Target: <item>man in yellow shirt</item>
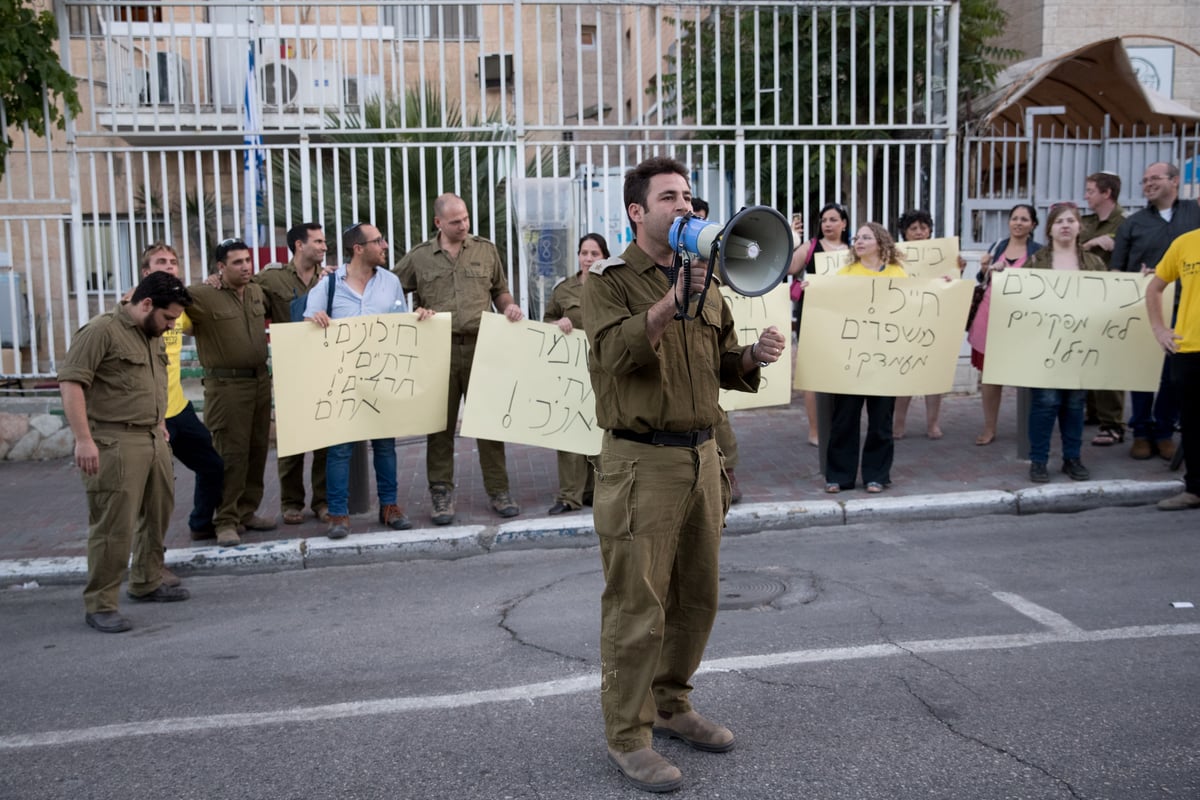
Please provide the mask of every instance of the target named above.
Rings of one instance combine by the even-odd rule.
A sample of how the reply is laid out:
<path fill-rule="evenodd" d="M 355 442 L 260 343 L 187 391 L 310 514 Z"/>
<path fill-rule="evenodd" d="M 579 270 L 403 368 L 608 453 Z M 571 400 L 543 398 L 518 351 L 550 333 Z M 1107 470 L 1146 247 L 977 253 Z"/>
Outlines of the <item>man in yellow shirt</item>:
<path fill-rule="evenodd" d="M 1177 237 L 1158 264 L 1146 294 L 1148 317 L 1156 338 L 1168 356 L 1172 383 L 1180 411 L 1181 435 L 1185 466 L 1185 491 L 1157 503 L 1160 510 L 1178 510 L 1200 508 L 1200 467 L 1193 468 L 1192 464 L 1200 464 L 1200 229 Z M 1179 280 L 1181 292 L 1174 329 L 1164 325 L 1163 294 L 1167 284 Z"/>

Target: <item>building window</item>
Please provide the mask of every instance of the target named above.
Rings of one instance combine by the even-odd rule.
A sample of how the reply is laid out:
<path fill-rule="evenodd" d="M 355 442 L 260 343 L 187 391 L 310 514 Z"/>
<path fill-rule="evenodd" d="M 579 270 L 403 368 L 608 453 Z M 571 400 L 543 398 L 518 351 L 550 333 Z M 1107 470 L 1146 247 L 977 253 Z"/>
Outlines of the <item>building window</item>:
<path fill-rule="evenodd" d="M 92 7 L 68 6 L 67 11 L 67 24 L 70 38 L 88 38 L 100 35 L 101 31 L 97 9 Z"/>
<path fill-rule="evenodd" d="M 584 49 L 593 49 L 596 47 L 597 35 L 597 27 L 594 25 L 582 25 L 580 28 L 580 47 Z"/>
<path fill-rule="evenodd" d="M 451 4 L 436 6 L 388 6 L 383 8 L 383 24 L 395 26 L 397 39 L 425 39 L 478 40 L 480 6 L 473 4 Z"/>
<path fill-rule="evenodd" d="M 89 295 L 123 293 L 137 284 L 138 262 L 143 248 L 147 246 L 154 238 L 147 238 L 145 223 L 134 226 L 129 219 L 84 219 L 82 226 L 83 234 L 81 238 L 86 285 L 84 289 Z M 150 226 L 160 237 L 164 228 L 160 220 Z M 71 292 L 79 292 L 79 287 L 74 284 L 74 269 L 68 272 L 71 282 Z"/>

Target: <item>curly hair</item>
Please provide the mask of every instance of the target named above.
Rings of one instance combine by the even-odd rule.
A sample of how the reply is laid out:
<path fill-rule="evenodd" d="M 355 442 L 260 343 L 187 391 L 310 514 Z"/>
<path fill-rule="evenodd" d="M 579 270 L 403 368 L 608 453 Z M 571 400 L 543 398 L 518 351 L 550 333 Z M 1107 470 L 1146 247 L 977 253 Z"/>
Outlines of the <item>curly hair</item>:
<path fill-rule="evenodd" d="M 879 252 L 882 262 L 886 265 L 892 264 L 901 265 L 903 260 L 893 238 L 884 226 L 876 222 L 867 221 L 861 226 L 869 229 L 875 237 L 878 244 Z M 860 261 L 853 247 L 848 252 L 847 265 Z"/>

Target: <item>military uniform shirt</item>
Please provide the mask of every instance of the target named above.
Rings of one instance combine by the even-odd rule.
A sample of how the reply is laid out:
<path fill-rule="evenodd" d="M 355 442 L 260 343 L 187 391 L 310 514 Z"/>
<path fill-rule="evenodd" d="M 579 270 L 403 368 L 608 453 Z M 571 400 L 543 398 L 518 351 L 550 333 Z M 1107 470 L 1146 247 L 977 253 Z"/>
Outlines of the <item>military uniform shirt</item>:
<path fill-rule="evenodd" d="M 78 331 L 57 376 L 58 380 L 78 383 L 84 386 L 88 419 L 97 422 L 126 424 L 150 427 L 164 419 L 166 404 L 166 356 L 161 338 L 148 336 L 121 304 L 113 310 L 94 318 Z"/>
<path fill-rule="evenodd" d="M 671 288 L 663 271 L 634 243 L 618 258 L 595 263 L 583 288 L 583 314 L 591 348 L 589 368 L 596 397 L 597 423 L 606 430 L 625 429 L 641 432 L 660 431 L 684 432 L 712 427 L 723 419 L 718 404 L 719 388 L 757 392 L 761 374 L 758 367 L 743 373 L 742 354 L 746 348 L 739 345 L 731 312 L 714 279 L 699 317 L 688 322 L 670 321 L 656 349 L 647 337 L 647 313 Z"/>
<path fill-rule="evenodd" d="M 199 360 L 205 368 L 238 369 L 253 369 L 265 366 L 268 352 L 265 326 L 266 304 L 262 288 L 252 281 L 243 288 L 243 297 L 239 298 L 235 290 L 229 288 L 215 289 L 205 284 L 198 284 L 188 288 L 194 300 L 188 311 L 193 326 Z"/>
<path fill-rule="evenodd" d="M 1079 242 L 1083 243 L 1099 236 L 1109 235 L 1115 238 L 1118 229 L 1125 218 L 1125 211 L 1120 205 L 1116 205 L 1106 220 L 1100 221 L 1097 214 L 1089 214 L 1082 217 Z M 1085 252 L 1091 253 L 1099 257 L 1108 269 L 1111 261 L 1112 251 L 1096 247 L 1087 249 Z"/>
<path fill-rule="evenodd" d="M 263 289 L 267 306 L 267 316 L 274 323 L 291 323 L 291 304 L 295 299 L 305 296 L 320 281 L 321 271 L 319 267 L 314 269 L 312 280 L 306 285 L 299 275 L 293 259 L 284 265 L 271 267 L 262 270 L 252 277 L 252 281 Z"/>
<path fill-rule="evenodd" d="M 555 286 L 543 316 L 543 322 L 552 323 L 564 318 L 569 319 L 574 329 L 584 330 L 582 307 L 582 296 L 584 284 L 578 273 L 565 279 Z"/>
<path fill-rule="evenodd" d="M 437 235 L 417 246 L 402 259 L 395 270 L 405 291 L 414 293 L 414 307 L 422 307 L 439 312 L 452 312 L 452 333 L 475 337 L 478 333 L 482 313 L 491 309 L 498 296 L 509 292 L 504 270 L 496 248 L 490 241 L 471 235 L 464 241 L 457 260 L 452 260 L 441 247 Z"/>

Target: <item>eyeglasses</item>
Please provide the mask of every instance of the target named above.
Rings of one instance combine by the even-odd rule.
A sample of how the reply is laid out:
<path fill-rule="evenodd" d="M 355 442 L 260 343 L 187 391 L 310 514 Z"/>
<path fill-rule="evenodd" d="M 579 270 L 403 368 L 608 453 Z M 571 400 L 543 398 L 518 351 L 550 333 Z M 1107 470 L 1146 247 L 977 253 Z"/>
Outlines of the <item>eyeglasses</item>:
<path fill-rule="evenodd" d="M 1143 185 L 1169 179 L 1169 176 L 1165 175 L 1151 175 L 1149 176 L 1145 176 L 1142 180 Z"/>
<path fill-rule="evenodd" d="M 382 235 L 373 239 L 365 241 L 361 243 L 363 246 L 373 244 L 381 244 L 387 240 Z"/>

